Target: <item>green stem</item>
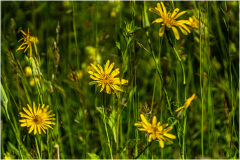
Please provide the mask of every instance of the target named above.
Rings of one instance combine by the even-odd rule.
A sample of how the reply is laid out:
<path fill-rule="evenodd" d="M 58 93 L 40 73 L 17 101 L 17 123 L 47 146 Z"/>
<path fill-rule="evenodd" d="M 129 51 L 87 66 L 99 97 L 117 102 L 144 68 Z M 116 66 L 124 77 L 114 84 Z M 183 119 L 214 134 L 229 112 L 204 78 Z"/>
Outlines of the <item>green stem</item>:
<path fill-rule="evenodd" d="M 178 59 L 178 60 L 180 63 L 182 69 L 183 79 L 184 95 L 184 99 L 186 102 L 186 79 L 184 66 L 180 57 L 172 42 L 168 33 L 168 31 L 166 31 L 167 38 L 170 45 L 173 49 Z M 185 113 L 184 115 L 183 122 L 184 120 L 183 128 L 182 143 L 182 158 L 185 159 L 185 141 L 186 125 L 186 120 L 187 118 Z"/>
<path fill-rule="evenodd" d="M 105 95 L 103 95 L 104 101 L 105 104 L 104 104 L 102 108 L 103 108 L 103 112 L 104 124 L 107 137 L 107 143 L 109 148 L 111 159 L 113 159 L 111 145 L 110 146 L 110 141 L 108 133 L 107 125 L 106 121 L 105 110 L 104 108 L 108 106 L 106 106 L 107 104 L 107 100 L 106 95 L 107 97 L 106 93 L 102 93 Z"/>
<path fill-rule="evenodd" d="M 138 159 L 143 152 L 151 145 L 153 141 L 151 141 L 142 151 L 138 154 L 139 155 L 134 158 L 134 159 Z"/>

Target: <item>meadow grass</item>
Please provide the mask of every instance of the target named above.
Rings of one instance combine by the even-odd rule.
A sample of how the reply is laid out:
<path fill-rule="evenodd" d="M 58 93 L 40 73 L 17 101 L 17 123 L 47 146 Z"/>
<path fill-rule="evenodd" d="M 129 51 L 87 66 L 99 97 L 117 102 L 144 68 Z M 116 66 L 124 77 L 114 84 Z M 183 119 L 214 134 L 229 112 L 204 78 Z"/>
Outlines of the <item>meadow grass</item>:
<path fill-rule="evenodd" d="M 159 30 L 163 24 L 151 23 L 159 17 L 148 9 L 156 7 L 158 2 L 142 1 L 88 1 L 38 2 L 34 1 L 12 2 L 3 1 L 1 5 L 1 139 L 1 158 L 16 159 L 143 159 L 207 159 L 214 158 L 221 159 L 225 158 L 238 159 L 239 155 L 239 32 L 239 2 L 197 1 L 190 2 L 170 1 L 163 2 L 167 10 L 172 13 L 176 7 L 187 12 L 178 18 L 185 20 L 194 15 L 199 21 L 198 28 L 191 28 L 191 33 L 185 35 L 178 29 L 180 37 L 177 41 L 172 28 L 165 30 L 163 35 L 159 37 Z M 38 134 L 29 133 L 30 127 L 20 127 L 21 114 L 28 103 L 31 107 L 34 101 L 38 105 L 49 105 L 55 118 L 53 128 L 46 129 L 46 134 Z M 129 81 L 126 85 L 119 85 L 125 92 L 113 91 L 109 95 L 106 88 L 100 93 L 101 88 L 96 85 L 88 85 L 92 80 L 88 71 L 98 64 L 104 68 L 108 60 L 115 64 L 113 70 L 119 68 L 120 74 L 115 77 Z M 171 143 L 164 139 L 164 145 L 162 149 L 159 139 L 148 141 L 149 136 L 154 132 L 150 126 L 155 115 L 160 125 L 167 124 L 173 129 L 168 133 L 175 136 Z M 29 48 L 24 53 L 24 49 L 16 51 L 23 41 L 17 42 L 23 35 L 21 30 L 27 33 L 29 27 L 31 37 L 27 44 Z M 143 121 L 142 114 L 150 122 L 148 132 L 143 132 L 136 126 L 137 122 Z M 194 93 L 197 98 L 189 100 Z M 176 113 L 177 108 L 186 106 Z M 31 71 L 27 70 L 30 66 Z"/>

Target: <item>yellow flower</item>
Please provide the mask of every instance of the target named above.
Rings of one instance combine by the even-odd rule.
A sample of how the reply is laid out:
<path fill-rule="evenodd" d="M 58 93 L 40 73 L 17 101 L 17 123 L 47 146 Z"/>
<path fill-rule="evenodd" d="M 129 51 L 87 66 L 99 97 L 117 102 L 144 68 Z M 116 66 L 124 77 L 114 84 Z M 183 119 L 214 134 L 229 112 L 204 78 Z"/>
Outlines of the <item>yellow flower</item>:
<path fill-rule="evenodd" d="M 79 70 L 81 71 L 72 71 L 68 76 L 68 78 L 72 81 L 76 81 L 80 80 L 83 76 L 83 71 Z"/>
<path fill-rule="evenodd" d="M 31 42 L 39 43 L 38 42 L 38 41 L 37 37 L 30 36 L 29 29 L 28 27 L 28 33 L 27 35 L 24 31 L 20 30 L 22 32 L 23 36 L 23 38 L 21 38 L 18 42 L 22 41 L 23 39 L 23 42 L 18 48 L 16 51 L 20 50 L 25 49 L 24 52 L 25 53 L 31 44 Z M 31 51 L 31 46 L 30 48 L 30 53 Z"/>
<path fill-rule="evenodd" d="M 193 28 L 199 28 L 199 20 L 194 16 L 190 17 L 189 18 L 189 22 L 192 24 L 190 26 Z"/>
<path fill-rule="evenodd" d="M 31 67 L 27 66 L 26 68 L 25 66 L 25 75 L 28 76 L 32 75 L 32 71 Z"/>
<path fill-rule="evenodd" d="M 35 83 L 35 79 L 38 84 L 39 82 L 39 80 L 36 76 L 34 80 L 34 78 L 35 77 L 31 77 L 29 82 L 30 86 L 34 86 Z"/>
<path fill-rule="evenodd" d="M 89 85 L 98 84 L 97 86 L 101 86 L 102 85 L 100 92 L 102 92 L 106 86 L 106 90 L 107 94 L 111 94 L 111 87 L 115 93 L 117 91 L 125 92 L 117 85 L 123 85 L 128 83 L 128 80 L 127 80 L 120 78 L 113 78 L 116 76 L 120 73 L 119 68 L 118 68 L 113 71 L 112 70 L 114 66 L 114 64 L 113 62 L 110 66 L 110 60 L 108 60 L 105 66 L 104 71 L 103 69 L 98 63 L 97 68 L 95 65 L 91 64 L 94 69 L 96 72 L 89 70 L 88 73 L 90 74 L 90 78 L 91 78 L 95 81 L 91 81 L 89 84 Z"/>
<path fill-rule="evenodd" d="M 181 107 L 175 110 L 175 112 L 177 112 L 182 109 L 187 109 L 190 104 L 192 101 L 193 100 L 196 98 L 196 94 L 194 94 L 189 98 L 188 98 L 184 105 Z"/>
<path fill-rule="evenodd" d="M 56 119 L 52 117 L 56 115 L 54 114 L 49 114 L 53 111 L 51 110 L 48 111 L 49 106 L 48 105 L 46 106 L 43 104 L 41 108 L 40 105 L 36 108 L 34 101 L 33 104 L 33 110 L 27 103 L 28 109 L 24 107 L 23 108 L 23 109 L 25 113 L 21 112 L 20 113 L 21 118 L 25 118 L 19 120 L 22 124 L 21 123 L 21 127 L 30 127 L 29 132 L 30 134 L 33 130 L 35 136 L 37 133 L 37 131 L 40 135 L 42 130 L 45 134 L 46 134 L 45 130 L 48 128 L 54 129 L 49 125 L 56 125 L 54 124 L 56 123 L 51 121 Z"/>
<path fill-rule="evenodd" d="M 159 30 L 159 36 L 162 37 L 166 29 L 167 30 L 172 29 L 175 36 L 178 41 L 180 37 L 179 34 L 178 29 L 175 27 L 177 27 L 181 30 L 184 35 L 187 35 L 191 32 L 189 26 L 186 25 L 191 25 L 191 23 L 187 20 L 175 20 L 178 18 L 182 15 L 186 13 L 186 11 L 183 11 L 179 13 L 178 14 L 179 10 L 177 7 L 172 13 L 166 11 L 166 9 L 163 3 L 162 1 L 160 6 L 160 3 L 157 3 L 157 7 L 153 8 L 149 8 L 149 12 L 150 11 L 159 15 L 162 18 L 159 18 L 152 22 L 153 23 L 162 23 L 162 27 Z"/>
<path fill-rule="evenodd" d="M 140 116 L 142 122 L 138 122 L 134 124 L 134 125 L 138 127 L 143 127 L 138 129 L 141 131 L 144 131 L 148 133 L 149 134 L 148 141 L 151 142 L 151 141 L 156 139 L 156 137 L 159 141 L 160 147 L 163 148 L 164 148 L 164 141 L 169 141 L 167 142 L 174 143 L 169 139 L 176 139 L 176 136 L 167 132 L 171 131 L 174 128 L 171 126 L 168 127 L 168 124 L 166 124 L 160 125 L 160 122 L 157 123 L 157 119 L 155 115 L 152 120 L 152 124 L 148 122 L 148 121 L 142 113 Z"/>

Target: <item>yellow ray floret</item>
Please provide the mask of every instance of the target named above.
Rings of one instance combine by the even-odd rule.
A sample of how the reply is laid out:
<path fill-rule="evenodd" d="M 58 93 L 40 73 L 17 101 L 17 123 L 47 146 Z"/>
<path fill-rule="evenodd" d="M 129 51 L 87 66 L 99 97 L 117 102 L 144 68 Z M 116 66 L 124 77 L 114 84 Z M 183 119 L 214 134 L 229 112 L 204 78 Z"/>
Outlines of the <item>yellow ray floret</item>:
<path fill-rule="evenodd" d="M 176 139 L 176 136 L 172 134 L 168 133 L 168 132 L 172 130 L 173 128 L 172 126 L 168 126 L 168 124 L 163 124 L 162 126 L 160 122 L 157 122 L 157 120 L 156 116 L 153 117 L 152 122 L 153 123 L 149 123 L 145 116 L 142 114 L 141 113 L 140 117 L 142 121 L 143 122 L 138 122 L 134 124 L 134 125 L 138 127 L 143 127 L 138 129 L 141 131 L 144 131 L 148 133 L 149 134 L 148 141 L 150 142 L 157 139 L 159 140 L 160 147 L 163 148 L 164 148 L 164 141 L 169 141 L 167 142 L 174 143 L 170 140 L 172 139 Z"/>
<path fill-rule="evenodd" d="M 120 73 L 119 68 L 113 70 L 114 64 L 113 62 L 110 66 L 110 60 L 108 60 L 105 66 L 104 71 L 103 69 L 99 64 L 96 66 L 92 64 L 91 65 L 94 69 L 94 71 L 89 70 L 88 73 L 90 74 L 90 78 L 91 78 L 95 81 L 92 81 L 88 84 L 90 85 L 97 84 L 98 86 L 102 86 L 100 92 L 102 92 L 106 87 L 106 90 L 107 94 L 111 94 L 111 90 L 112 88 L 114 92 L 119 91 L 123 92 L 125 91 L 118 86 L 119 85 L 123 85 L 128 83 L 128 80 L 127 80 L 120 78 L 113 78 L 116 76 Z"/>
<path fill-rule="evenodd" d="M 179 10 L 178 8 L 174 9 L 174 10 L 172 13 L 168 12 L 167 11 L 163 3 L 162 1 L 160 5 L 160 3 L 157 3 L 157 7 L 153 8 L 149 8 L 149 12 L 150 11 L 154 13 L 159 15 L 161 17 L 152 22 L 153 23 L 162 23 L 162 27 L 159 30 L 159 35 L 161 38 L 166 30 L 172 29 L 176 39 L 179 40 L 180 38 L 180 36 L 177 28 L 179 28 L 184 35 L 188 35 L 191 31 L 190 32 L 190 28 L 191 27 L 187 26 L 192 24 L 187 20 L 177 20 L 179 21 L 175 20 L 187 12 L 185 11 L 183 11 L 179 13 L 178 14 Z"/>
<path fill-rule="evenodd" d="M 19 120 L 21 124 L 21 127 L 30 127 L 29 132 L 30 134 L 33 130 L 35 136 L 37 133 L 37 131 L 40 135 L 42 131 L 46 134 L 45 130 L 48 128 L 52 128 L 53 127 L 49 125 L 55 125 L 55 122 L 51 122 L 56 119 L 54 118 L 55 114 L 51 114 L 52 111 L 50 110 L 48 111 L 49 106 L 47 105 L 46 107 L 43 103 L 42 107 L 40 107 L 40 103 L 38 107 L 36 107 L 34 101 L 33 104 L 33 108 L 27 104 L 28 108 L 23 107 L 23 109 L 25 113 L 21 112 L 20 113 L 20 117 L 23 118 Z"/>
<path fill-rule="evenodd" d="M 182 109 L 187 109 L 190 104 L 192 101 L 193 100 L 196 98 L 196 94 L 194 94 L 189 98 L 187 100 L 182 107 L 179 107 L 179 108 L 174 111 L 177 112 Z"/>

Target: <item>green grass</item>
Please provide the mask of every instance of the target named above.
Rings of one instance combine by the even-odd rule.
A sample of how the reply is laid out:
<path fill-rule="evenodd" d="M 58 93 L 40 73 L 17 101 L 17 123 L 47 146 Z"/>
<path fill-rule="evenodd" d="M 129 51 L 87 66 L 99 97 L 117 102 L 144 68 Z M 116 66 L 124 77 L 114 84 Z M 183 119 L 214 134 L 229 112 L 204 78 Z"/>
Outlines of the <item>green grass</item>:
<path fill-rule="evenodd" d="M 175 7 L 187 12 L 178 19 L 187 19 L 194 14 L 200 21 L 199 29 L 193 29 L 189 35 L 180 34 L 180 40 L 176 40 L 171 29 L 161 37 L 158 36 L 161 25 L 155 23 L 151 24 L 158 16 L 147 9 L 157 7 L 157 2 L 124 1 L 100 2 L 67 1 L 63 2 L 1 2 L 1 128 L 1 158 L 7 157 L 18 159 L 90 159 L 130 159 L 134 158 L 149 159 L 197 159 L 201 158 L 234 159 L 239 159 L 239 15 L 239 2 L 189 2 L 164 2 L 167 10 L 172 12 Z M 28 103 L 31 107 L 33 102 L 48 105 L 55 115 L 56 124 L 44 134 L 38 135 L 28 134 L 29 128 L 20 127 L 19 114 Z M 120 68 L 119 77 L 128 80 L 128 84 L 120 87 L 126 91 L 115 94 L 106 94 L 105 90 L 100 93 L 100 87 L 88 85 L 91 80 L 88 71 L 91 63 L 104 66 L 108 60 L 115 63 L 114 69 Z M 140 121 L 140 114 L 144 114 L 150 122 L 155 115 L 162 125 L 166 123 L 173 126 L 172 134 L 177 135 L 172 144 L 165 141 L 165 147 L 161 149 L 158 141 L 147 142 L 147 133 L 138 130 L 133 124 Z M 32 50 L 25 52 L 16 50 L 22 43 L 17 41 L 22 38 L 21 28 L 26 34 L 29 27 L 32 36 L 38 37 L 39 43 L 31 43 Z M 183 105 L 188 98 L 195 93 L 197 97 L 182 115 L 182 119 L 177 120 L 175 110 Z M 72 81 L 68 78 L 70 73 L 76 70 L 82 71 L 82 77 L 76 81 Z M 25 70 L 27 66 L 31 67 L 33 72 L 31 76 L 26 75 Z M 34 85 L 30 83 L 35 76 Z"/>

